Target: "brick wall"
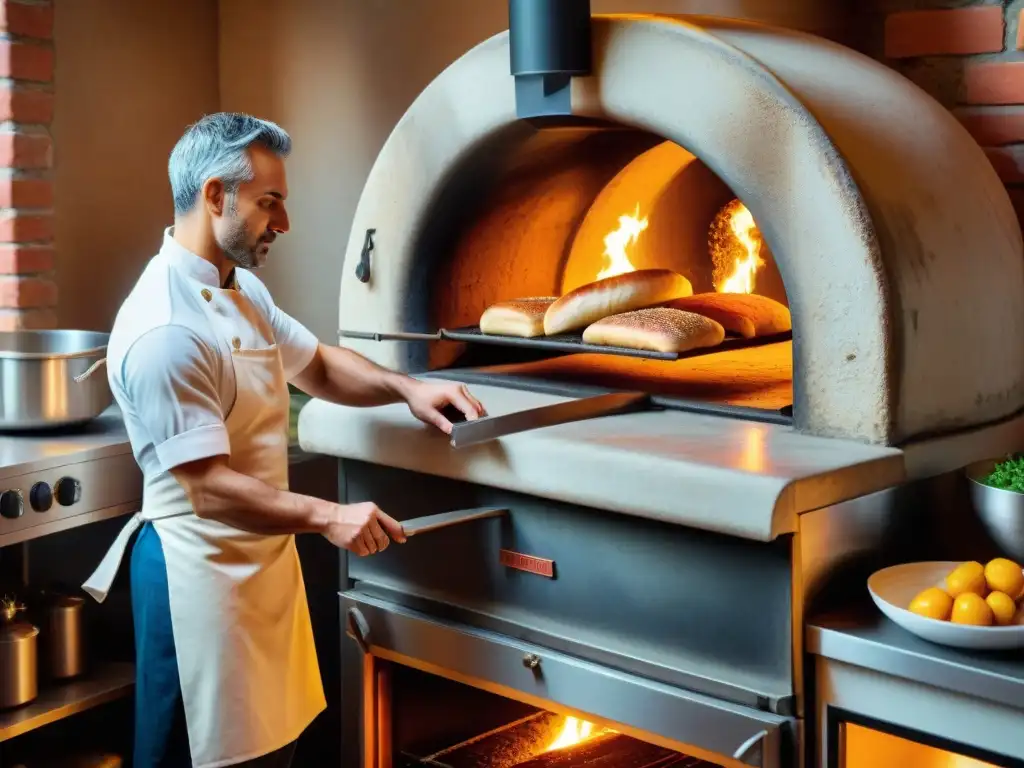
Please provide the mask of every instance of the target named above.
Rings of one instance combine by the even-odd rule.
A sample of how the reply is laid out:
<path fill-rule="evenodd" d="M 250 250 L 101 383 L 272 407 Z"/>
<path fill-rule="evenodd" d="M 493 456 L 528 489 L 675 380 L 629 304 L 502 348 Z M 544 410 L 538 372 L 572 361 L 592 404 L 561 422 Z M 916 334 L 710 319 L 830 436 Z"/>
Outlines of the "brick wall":
<path fill-rule="evenodd" d="M 50 0 L 0 0 L 0 177 L 0 330 L 54 327 L 57 292 L 53 276 L 54 263 L 53 222 L 52 142 L 49 128 L 53 114 L 53 87 L 54 55 L 52 43 L 53 9 Z"/>
<path fill-rule="evenodd" d="M 890 3 L 884 19 L 884 57 L 893 66 L 949 107 L 985 150 L 997 172 L 1006 185 L 1021 220 L 1024 225 L 1024 23 L 1024 0 L 997 1 L 989 0 L 927 0 L 913 3 L 912 9 L 899 9 L 897 3 Z"/>

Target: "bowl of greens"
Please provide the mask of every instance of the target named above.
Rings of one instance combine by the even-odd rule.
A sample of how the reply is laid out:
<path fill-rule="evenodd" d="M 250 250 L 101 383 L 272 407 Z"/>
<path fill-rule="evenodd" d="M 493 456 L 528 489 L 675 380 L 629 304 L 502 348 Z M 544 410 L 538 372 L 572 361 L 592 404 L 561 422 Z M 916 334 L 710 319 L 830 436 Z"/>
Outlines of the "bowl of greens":
<path fill-rule="evenodd" d="M 995 542 L 1006 554 L 1019 562 L 1024 560 L 1024 454 L 1016 454 L 1000 459 L 982 461 L 969 465 L 965 470 L 969 483 L 972 503 L 983 525 Z"/>

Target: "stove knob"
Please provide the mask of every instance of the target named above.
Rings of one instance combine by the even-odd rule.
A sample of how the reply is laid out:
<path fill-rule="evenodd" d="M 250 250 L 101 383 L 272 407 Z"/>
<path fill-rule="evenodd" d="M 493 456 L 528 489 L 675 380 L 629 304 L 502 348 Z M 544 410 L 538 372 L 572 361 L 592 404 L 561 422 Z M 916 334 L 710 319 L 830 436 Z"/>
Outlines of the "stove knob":
<path fill-rule="evenodd" d="M 54 489 L 56 498 L 59 504 L 63 506 L 70 506 L 78 502 L 81 497 L 81 485 L 78 480 L 68 477 L 59 479 Z"/>
<path fill-rule="evenodd" d="M 13 520 L 21 517 L 24 511 L 21 492 L 17 490 L 7 490 L 0 493 L 0 515 L 4 518 Z"/>
<path fill-rule="evenodd" d="M 46 512 L 51 508 L 53 501 L 53 492 L 47 482 L 37 482 L 31 487 L 29 499 L 32 509 L 38 512 Z"/>

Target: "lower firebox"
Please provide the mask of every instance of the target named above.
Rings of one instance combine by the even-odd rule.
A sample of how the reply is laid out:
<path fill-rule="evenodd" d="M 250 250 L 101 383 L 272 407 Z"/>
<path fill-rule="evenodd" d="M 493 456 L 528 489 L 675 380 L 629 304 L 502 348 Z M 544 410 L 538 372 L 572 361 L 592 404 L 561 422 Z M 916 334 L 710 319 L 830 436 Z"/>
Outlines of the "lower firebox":
<path fill-rule="evenodd" d="M 404 666 L 393 664 L 386 669 L 392 710 L 391 751 L 395 768 L 430 766 L 437 768 L 635 768 L 690 768 L 709 764 L 668 748 L 643 741 L 581 718 L 547 711 Z"/>

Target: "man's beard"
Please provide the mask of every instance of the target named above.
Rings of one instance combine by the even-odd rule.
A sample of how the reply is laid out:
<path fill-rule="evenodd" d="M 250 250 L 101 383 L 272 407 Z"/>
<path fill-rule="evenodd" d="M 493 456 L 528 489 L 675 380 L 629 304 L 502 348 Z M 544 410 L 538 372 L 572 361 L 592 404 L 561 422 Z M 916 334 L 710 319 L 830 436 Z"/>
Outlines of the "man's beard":
<path fill-rule="evenodd" d="M 244 221 L 237 217 L 233 199 L 228 208 L 228 228 L 223 237 L 218 239 L 218 246 L 235 265 L 243 269 L 254 270 L 264 266 L 267 260 L 269 248 L 263 248 L 275 239 L 274 233 L 268 232 L 253 245 L 247 244 L 247 232 Z"/>

